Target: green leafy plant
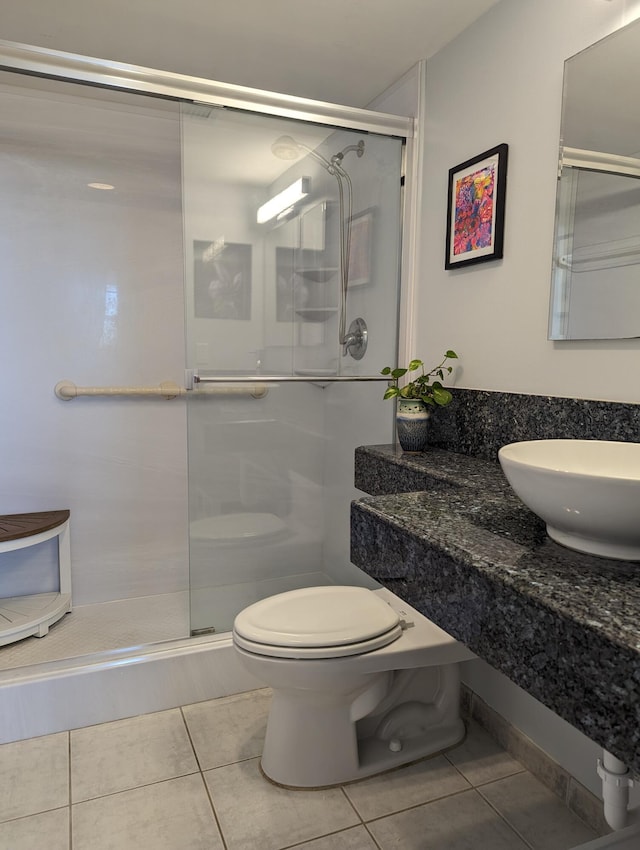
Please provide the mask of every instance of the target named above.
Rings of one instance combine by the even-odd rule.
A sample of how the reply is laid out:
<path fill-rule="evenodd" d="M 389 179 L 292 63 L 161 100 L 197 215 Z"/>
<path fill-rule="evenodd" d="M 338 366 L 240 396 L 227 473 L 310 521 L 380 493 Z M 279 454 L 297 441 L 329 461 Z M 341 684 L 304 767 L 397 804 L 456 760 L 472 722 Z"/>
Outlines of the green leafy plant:
<path fill-rule="evenodd" d="M 452 359 L 458 359 L 456 352 L 449 349 L 445 354 L 443 360 L 436 366 L 426 373 L 423 361 L 416 359 L 411 361 L 407 368 L 396 368 L 386 367 L 380 371 L 382 375 L 389 376 L 390 384 L 384 395 L 384 399 L 392 398 L 421 400 L 431 406 L 447 406 L 452 400 L 452 394 L 441 383 L 445 376 L 445 372 L 450 375 L 453 367 L 445 364 Z M 399 388 L 399 379 L 406 375 L 420 370 L 420 375 Z"/>

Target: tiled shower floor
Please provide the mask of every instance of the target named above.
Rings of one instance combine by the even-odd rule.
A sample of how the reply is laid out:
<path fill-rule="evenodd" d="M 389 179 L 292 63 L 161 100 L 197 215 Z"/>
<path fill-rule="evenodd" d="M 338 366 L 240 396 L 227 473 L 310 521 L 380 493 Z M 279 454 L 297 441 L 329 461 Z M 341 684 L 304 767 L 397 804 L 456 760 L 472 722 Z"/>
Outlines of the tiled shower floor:
<path fill-rule="evenodd" d="M 447 753 L 374 778 L 327 790 L 293 791 L 273 786 L 259 773 L 259 760 L 270 695 L 265 689 L 86 728 L 0 746 L 0 850 L 177 850 L 473 850 L 567 850 L 596 836 L 555 797 L 473 722 L 465 742 Z"/>
<path fill-rule="evenodd" d="M 0 670 L 4 670 L 98 652 L 187 637 L 189 633 L 189 594 L 185 591 L 74 607 L 73 611 L 54 624 L 43 638 L 30 637 L 20 641 L 0 647 Z"/>

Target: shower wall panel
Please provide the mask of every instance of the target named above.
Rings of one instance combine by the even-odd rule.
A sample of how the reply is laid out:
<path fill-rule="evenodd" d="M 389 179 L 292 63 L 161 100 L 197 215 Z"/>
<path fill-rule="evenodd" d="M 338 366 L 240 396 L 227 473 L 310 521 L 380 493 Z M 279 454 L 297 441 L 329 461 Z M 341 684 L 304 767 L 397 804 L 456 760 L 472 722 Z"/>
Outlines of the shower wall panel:
<path fill-rule="evenodd" d="M 0 407 L 0 514 L 66 508 L 71 509 L 73 594 L 76 605 L 186 589 L 188 579 L 187 550 L 185 418 L 184 403 L 145 399 L 85 398 L 64 402 L 54 396 L 54 385 L 64 378 L 81 385 L 157 385 L 166 379 L 182 383 L 184 352 L 180 137 L 177 107 L 154 99 L 6 75 L 0 93 L 3 134 L 0 144 L 0 241 L 1 309 L 0 358 L 5 401 Z M 20 551 L 4 562 L 2 595 L 23 592 L 30 567 Z M 45 552 L 33 579 L 44 580 L 51 555 Z M 114 188 L 91 188 L 93 182 Z"/>

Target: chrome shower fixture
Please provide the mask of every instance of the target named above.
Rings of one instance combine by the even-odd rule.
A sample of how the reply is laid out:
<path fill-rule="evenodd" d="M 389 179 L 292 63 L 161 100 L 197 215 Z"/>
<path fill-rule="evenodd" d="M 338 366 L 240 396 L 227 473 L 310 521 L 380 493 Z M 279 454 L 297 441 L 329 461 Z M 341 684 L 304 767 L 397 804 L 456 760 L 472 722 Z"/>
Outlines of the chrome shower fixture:
<path fill-rule="evenodd" d="M 270 147 L 274 156 L 287 161 L 294 161 L 304 152 L 320 163 L 327 172 L 336 178 L 338 186 L 340 217 L 340 260 L 341 306 L 339 321 L 339 343 L 343 348 L 343 356 L 349 354 L 356 359 L 361 359 L 366 349 L 366 324 L 364 336 L 360 334 L 359 342 L 355 344 L 351 333 L 346 332 L 346 322 L 348 282 L 351 239 L 351 224 L 353 209 L 353 190 L 351 178 L 342 165 L 345 155 L 353 151 L 359 158 L 363 156 L 365 148 L 365 141 L 361 138 L 357 144 L 348 145 L 328 159 L 317 151 L 286 134 L 277 138 Z M 360 318 L 354 322 L 364 322 Z"/>
<path fill-rule="evenodd" d="M 341 151 L 335 154 L 331 158 L 331 163 L 340 165 L 345 155 L 345 154 L 354 150 L 359 158 L 363 156 L 364 152 L 365 144 L 364 140 L 360 140 L 357 145 L 351 145 L 347 146 Z"/>
<path fill-rule="evenodd" d="M 351 151 L 355 151 L 358 157 L 362 157 L 364 153 L 365 143 L 362 139 L 355 145 L 349 145 L 333 155 L 328 159 L 312 148 L 288 135 L 282 135 L 272 143 L 271 150 L 275 157 L 288 161 L 292 161 L 300 157 L 303 153 L 307 153 L 319 162 L 332 174 L 340 173 L 340 176 L 347 177 L 341 165 L 345 155 Z"/>

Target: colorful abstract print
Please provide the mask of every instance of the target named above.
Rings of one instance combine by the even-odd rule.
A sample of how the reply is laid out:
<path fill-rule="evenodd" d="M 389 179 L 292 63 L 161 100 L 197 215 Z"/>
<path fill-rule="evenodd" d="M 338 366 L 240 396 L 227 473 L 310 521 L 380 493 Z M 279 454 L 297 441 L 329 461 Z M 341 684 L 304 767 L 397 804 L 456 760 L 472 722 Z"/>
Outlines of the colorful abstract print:
<path fill-rule="evenodd" d="M 454 256 L 490 247 L 492 241 L 494 200 L 496 177 L 496 163 L 490 163 L 479 170 L 469 174 L 456 181 L 453 250 Z"/>

